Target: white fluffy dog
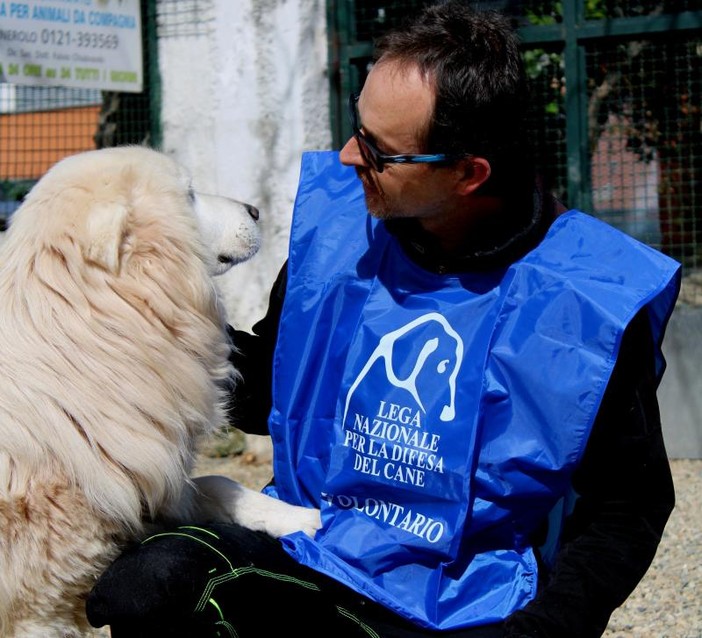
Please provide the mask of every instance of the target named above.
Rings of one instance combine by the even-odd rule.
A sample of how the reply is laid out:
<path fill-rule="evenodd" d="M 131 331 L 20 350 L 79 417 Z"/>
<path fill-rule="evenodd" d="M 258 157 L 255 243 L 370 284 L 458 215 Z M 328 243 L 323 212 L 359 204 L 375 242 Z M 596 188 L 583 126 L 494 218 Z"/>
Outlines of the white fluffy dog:
<path fill-rule="evenodd" d="M 159 518 L 235 521 L 277 536 L 299 529 L 311 535 L 319 525 L 318 511 L 288 506 L 222 477 L 189 478 L 198 437 L 223 425 L 223 387 L 235 374 L 228 362 L 230 347 L 223 326 L 223 313 L 212 277 L 257 252 L 259 239 L 255 209 L 229 199 L 194 194 L 182 169 L 165 155 L 142 147 L 123 147 L 78 154 L 59 162 L 37 184 L 13 217 L 0 254 L 0 631 L 1 637 L 44 638 L 84 636 L 89 630 L 84 614 L 85 597 L 97 578 L 126 541 L 144 533 L 146 524 Z"/>

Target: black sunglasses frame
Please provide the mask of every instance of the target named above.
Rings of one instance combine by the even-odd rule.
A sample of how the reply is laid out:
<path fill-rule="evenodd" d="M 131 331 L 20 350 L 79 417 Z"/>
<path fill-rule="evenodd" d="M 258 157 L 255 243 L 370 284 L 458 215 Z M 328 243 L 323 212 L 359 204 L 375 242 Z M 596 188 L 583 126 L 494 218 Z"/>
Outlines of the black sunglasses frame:
<path fill-rule="evenodd" d="M 348 102 L 349 116 L 353 135 L 358 144 L 361 155 L 366 163 L 379 173 L 383 172 L 385 164 L 407 164 L 430 163 L 450 163 L 469 156 L 468 154 L 407 154 L 389 155 L 383 153 L 362 133 L 357 110 L 357 105 L 360 95 L 356 93 L 351 93 Z"/>

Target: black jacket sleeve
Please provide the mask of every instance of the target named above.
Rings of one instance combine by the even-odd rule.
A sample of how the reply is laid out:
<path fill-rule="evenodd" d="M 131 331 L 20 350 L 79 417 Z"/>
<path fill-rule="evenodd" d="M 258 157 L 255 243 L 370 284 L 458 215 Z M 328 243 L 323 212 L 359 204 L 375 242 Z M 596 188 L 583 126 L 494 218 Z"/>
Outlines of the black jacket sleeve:
<path fill-rule="evenodd" d="M 228 417 L 230 425 L 250 434 L 269 435 L 267 420 L 272 404 L 272 361 L 277 338 L 278 327 L 285 291 L 287 276 L 287 264 L 284 264 L 271 290 L 267 314 L 252 327 L 253 334 L 229 327 L 229 333 L 234 346 L 230 355 L 230 360 L 240 375 L 232 385 L 229 392 Z"/>
<path fill-rule="evenodd" d="M 523 610 L 515 613 L 506 622 L 506 637 L 511 638 L 594 638 L 603 635 L 613 610 L 622 604 L 634 589 L 652 562 L 675 501 L 672 477 L 663 439 L 656 393 L 657 383 L 654 368 L 653 343 L 645 309 L 632 322 L 625 333 L 616 365 L 609 383 L 581 464 L 573 477 L 573 486 L 579 496 L 573 513 L 566 522 L 561 547 L 552 570 L 545 578 L 535 599 Z"/>

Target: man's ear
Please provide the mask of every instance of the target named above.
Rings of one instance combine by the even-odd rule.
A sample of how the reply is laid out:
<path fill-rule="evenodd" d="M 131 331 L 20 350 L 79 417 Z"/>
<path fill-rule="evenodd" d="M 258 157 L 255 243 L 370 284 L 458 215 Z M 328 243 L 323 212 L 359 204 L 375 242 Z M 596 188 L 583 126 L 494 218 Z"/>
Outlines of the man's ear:
<path fill-rule="evenodd" d="M 472 156 L 459 160 L 457 167 L 460 172 L 459 182 L 457 187 L 459 195 L 469 195 L 474 192 L 487 181 L 491 174 L 491 167 L 489 161 L 483 157 Z"/>

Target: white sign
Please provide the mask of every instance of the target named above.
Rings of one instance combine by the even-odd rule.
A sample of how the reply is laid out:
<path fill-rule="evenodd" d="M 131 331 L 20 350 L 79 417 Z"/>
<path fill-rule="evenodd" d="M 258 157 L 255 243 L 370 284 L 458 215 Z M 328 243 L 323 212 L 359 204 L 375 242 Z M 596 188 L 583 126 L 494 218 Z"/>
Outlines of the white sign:
<path fill-rule="evenodd" d="M 142 92 L 143 83 L 142 46 L 139 0 L 58 0 L 6 1 L 0 0 L 0 81 L 16 84 L 40 86 L 59 86 L 109 90 L 125 92 Z"/>

